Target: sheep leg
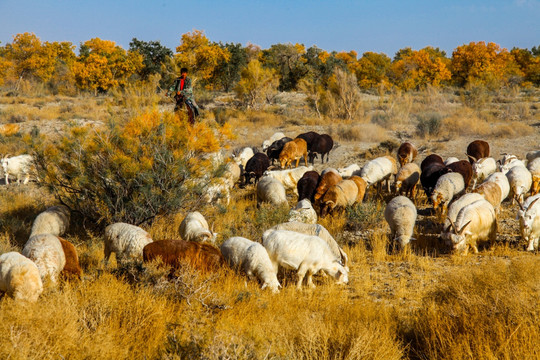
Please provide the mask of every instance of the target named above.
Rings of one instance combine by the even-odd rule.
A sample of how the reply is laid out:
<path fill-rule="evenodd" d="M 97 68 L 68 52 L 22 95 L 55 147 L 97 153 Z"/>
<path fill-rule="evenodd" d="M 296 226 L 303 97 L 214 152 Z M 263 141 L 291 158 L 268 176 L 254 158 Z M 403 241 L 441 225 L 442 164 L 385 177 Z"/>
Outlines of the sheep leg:
<path fill-rule="evenodd" d="M 300 166 L 299 165 L 300 159 L 301 158 L 296 159 L 296 167 Z M 307 160 L 306 162 L 306 167 L 307 165 Z"/>
<path fill-rule="evenodd" d="M 23 184 L 28 184 L 28 183 L 30 179 L 30 175 L 27 174 L 24 181 L 23 180 Z"/>
<path fill-rule="evenodd" d="M 316 287 L 313 282 L 313 275 L 311 271 L 308 271 L 307 274 L 307 283 L 310 288 L 314 288 Z"/>
<path fill-rule="evenodd" d="M 8 181 L 9 177 L 9 175 L 6 171 L 5 177 L 5 181 L 6 185 L 9 185 L 9 179 Z"/>
<path fill-rule="evenodd" d="M 108 264 L 111 253 L 111 251 L 107 243 L 108 242 L 105 242 L 104 251 L 104 258 L 103 260 L 105 264 Z"/>
<path fill-rule="evenodd" d="M 297 288 L 299 291 L 302 287 L 302 283 L 308 269 L 307 268 L 303 263 L 299 268 L 297 274 Z"/>
<path fill-rule="evenodd" d="M 304 156 L 305 166 L 308 166 L 307 152 L 306 154 L 305 152 Z M 298 159 L 297 166 L 298 168 L 299 161 Z"/>

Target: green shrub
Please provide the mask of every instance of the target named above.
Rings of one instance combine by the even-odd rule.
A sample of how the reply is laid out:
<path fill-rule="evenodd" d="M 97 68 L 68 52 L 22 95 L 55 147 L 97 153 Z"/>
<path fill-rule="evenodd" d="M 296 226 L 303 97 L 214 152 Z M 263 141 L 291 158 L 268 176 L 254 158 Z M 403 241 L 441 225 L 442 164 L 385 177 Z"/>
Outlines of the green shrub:
<path fill-rule="evenodd" d="M 434 112 L 429 113 L 421 114 L 417 116 L 418 121 L 416 126 L 417 134 L 422 137 L 431 136 L 435 136 L 439 135 L 441 129 L 442 121 L 444 117 L 441 114 Z"/>

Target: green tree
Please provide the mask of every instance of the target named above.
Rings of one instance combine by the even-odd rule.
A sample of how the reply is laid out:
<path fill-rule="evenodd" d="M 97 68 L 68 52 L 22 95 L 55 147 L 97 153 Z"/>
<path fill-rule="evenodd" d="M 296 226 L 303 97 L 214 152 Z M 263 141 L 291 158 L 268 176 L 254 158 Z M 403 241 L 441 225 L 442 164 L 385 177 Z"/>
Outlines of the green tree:
<path fill-rule="evenodd" d="M 309 70 L 306 66 L 306 61 L 304 56 L 305 52 L 305 47 L 301 44 L 279 44 L 273 45 L 268 49 L 262 51 L 262 61 L 265 66 L 276 70 L 279 76 L 279 91 L 285 91 L 296 90 L 299 81 L 308 74 Z"/>
<path fill-rule="evenodd" d="M 160 74 L 163 81 L 168 77 L 163 72 L 170 58 L 172 58 L 173 54 L 172 50 L 164 46 L 163 47 L 159 41 L 149 41 L 149 42 L 138 40 L 137 38 L 133 38 L 129 45 L 130 45 L 129 50 L 133 52 L 137 52 L 143 56 L 143 65 L 138 73 L 142 80 L 148 80 L 149 76 L 155 74 Z M 164 87 L 168 84 L 162 83 L 161 86 Z"/>
<path fill-rule="evenodd" d="M 226 92 L 230 91 L 240 81 L 241 75 L 241 70 L 248 64 L 248 54 L 245 48 L 241 44 L 227 43 L 226 44 L 218 43 L 219 46 L 228 51 L 231 57 L 227 60 L 223 59 L 217 66 L 214 72 L 213 81 Z"/>

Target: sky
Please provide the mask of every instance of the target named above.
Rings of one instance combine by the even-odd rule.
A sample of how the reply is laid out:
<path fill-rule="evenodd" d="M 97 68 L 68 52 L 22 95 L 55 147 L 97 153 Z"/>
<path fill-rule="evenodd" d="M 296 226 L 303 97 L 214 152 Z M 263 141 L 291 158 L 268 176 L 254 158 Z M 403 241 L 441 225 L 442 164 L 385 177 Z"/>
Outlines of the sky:
<path fill-rule="evenodd" d="M 17 33 L 33 32 L 43 41 L 69 41 L 76 45 L 96 37 L 106 40 L 112 40 L 127 50 L 133 37 L 144 41 L 156 41 L 173 50 L 180 44 L 181 34 L 202 29 L 211 41 L 259 45 L 263 50 L 277 43 L 303 43 L 307 48 L 314 45 L 328 51 L 355 51 L 360 55 L 366 51 L 383 52 L 392 58 L 399 49 L 410 47 L 417 50 L 427 46 L 438 47 L 450 56 L 455 47 L 474 41 L 494 42 L 505 48 L 529 48 L 540 45 L 540 0 L 428 0 L 379 0 L 369 1 L 337 0 L 253 0 L 249 1 L 233 0 L 210 1 L 206 0 L 177 1 L 105 0 L 0 0 L 0 38 L 1 46 L 11 42 Z"/>

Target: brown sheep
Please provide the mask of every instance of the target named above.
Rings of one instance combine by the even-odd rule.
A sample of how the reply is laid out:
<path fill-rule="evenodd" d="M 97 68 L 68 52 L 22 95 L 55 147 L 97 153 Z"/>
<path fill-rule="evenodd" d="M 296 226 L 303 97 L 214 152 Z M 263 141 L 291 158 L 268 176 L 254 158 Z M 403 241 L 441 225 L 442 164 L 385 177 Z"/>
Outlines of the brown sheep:
<path fill-rule="evenodd" d="M 324 195 L 321 202 L 321 216 L 324 216 L 329 213 L 333 212 L 337 209 L 343 210 L 347 206 L 353 205 L 357 201 L 358 191 L 358 187 L 355 181 L 351 180 L 344 180 L 329 188 Z"/>
<path fill-rule="evenodd" d="M 406 143 L 401 144 L 397 152 L 397 157 L 401 167 L 408 163 L 412 163 L 418 154 L 416 147 L 412 144 L 408 142 L 404 142 Z"/>
<path fill-rule="evenodd" d="M 222 267 L 226 264 L 224 259 L 219 249 L 209 244 L 189 241 L 177 240 L 161 240 L 146 245 L 143 249 L 143 262 L 150 262 L 160 257 L 163 263 L 177 269 L 181 263 L 186 263 L 195 269 L 202 271 L 206 271 L 215 270 Z"/>
<path fill-rule="evenodd" d="M 414 200 L 416 196 L 416 187 L 420 179 L 421 171 L 417 164 L 413 163 L 408 163 L 403 165 L 396 176 L 396 180 L 394 185 L 396 193 L 404 194 Z"/>
<path fill-rule="evenodd" d="M 490 152 L 490 148 L 489 143 L 483 140 L 475 140 L 468 145 L 466 151 L 470 163 L 472 164 L 479 159 L 489 157 Z"/>
<path fill-rule="evenodd" d="M 285 144 L 279 156 L 280 165 L 282 169 L 288 168 L 291 164 L 293 160 L 296 160 L 296 167 L 298 167 L 301 158 L 304 156 L 305 166 L 308 166 L 308 161 L 307 157 L 308 155 L 307 148 L 307 144 L 305 140 L 300 138 L 297 138 Z"/>
<path fill-rule="evenodd" d="M 353 175 L 355 176 L 351 176 L 348 180 L 351 180 L 355 182 L 358 188 L 358 194 L 355 202 L 357 203 L 361 203 L 363 201 L 367 187 L 367 184 L 365 180 L 358 176 Z"/>
<path fill-rule="evenodd" d="M 58 237 L 63 249 L 65 256 L 66 262 L 64 267 L 61 273 L 67 278 L 74 277 L 80 279 L 82 274 L 82 270 L 80 266 L 78 257 L 76 249 L 73 244 L 66 240 L 62 238 Z"/>
<path fill-rule="evenodd" d="M 463 176 L 465 185 L 465 189 L 467 189 L 468 188 L 472 178 L 473 173 L 472 164 L 465 160 L 460 160 L 460 161 L 452 163 L 446 166 L 447 169 L 451 170 L 451 172 L 459 173 Z"/>
<path fill-rule="evenodd" d="M 329 171 L 320 176 L 321 177 L 315 193 L 314 198 L 315 202 L 317 202 L 321 199 L 328 189 L 343 180 L 343 179 L 340 175 L 333 171 Z"/>
<path fill-rule="evenodd" d="M 489 181 L 483 183 L 475 189 L 474 188 L 473 193 L 477 193 L 483 195 L 486 200 L 491 204 L 498 213 L 502 199 L 502 191 L 499 185 L 494 182 Z"/>

